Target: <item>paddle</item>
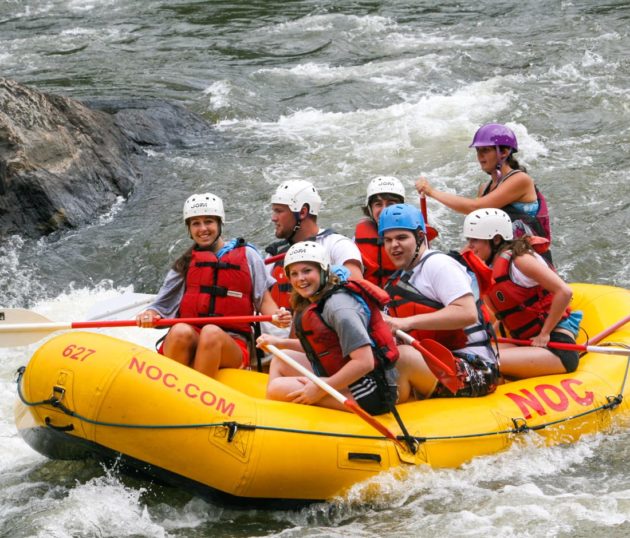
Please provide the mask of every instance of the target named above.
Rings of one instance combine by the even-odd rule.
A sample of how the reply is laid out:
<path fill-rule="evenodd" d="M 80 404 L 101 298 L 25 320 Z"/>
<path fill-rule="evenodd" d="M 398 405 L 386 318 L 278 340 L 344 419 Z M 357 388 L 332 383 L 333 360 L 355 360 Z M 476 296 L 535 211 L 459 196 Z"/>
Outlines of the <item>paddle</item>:
<path fill-rule="evenodd" d="M 284 352 L 273 345 L 268 344 L 261 347 L 266 351 L 271 353 L 299 372 L 323 390 L 348 409 L 356 414 L 382 434 L 389 439 L 393 440 L 401 449 L 406 450 L 405 445 L 397 439 L 396 435 L 392 432 L 383 424 L 370 415 L 353 401 L 346 397 L 338 391 Z"/>
<path fill-rule="evenodd" d="M 427 243 L 438 237 L 438 233 L 436 229 L 428 225 L 428 218 L 426 197 L 423 193 L 420 196 L 421 213 L 425 222 L 427 241 Z"/>
<path fill-rule="evenodd" d="M 97 303 L 90 308 L 86 315 L 87 320 L 120 319 L 130 318 L 150 304 L 155 300 L 156 295 L 140 293 L 126 292 L 126 293 L 104 301 Z"/>
<path fill-rule="evenodd" d="M 151 304 L 155 299 L 157 295 L 141 293 L 127 292 L 119 296 L 97 303 L 87 312 L 86 317 L 88 320 L 121 319 L 130 318 L 145 307 Z M 284 252 L 264 259 L 265 264 L 272 264 L 285 257 L 286 252 Z"/>
<path fill-rule="evenodd" d="M 554 342 L 549 342 L 546 347 L 565 350 L 580 351 L 584 351 L 594 353 L 624 355 L 630 356 L 630 349 L 601 346 L 596 346 L 577 344 Z M 532 340 L 523 340 L 499 337 L 497 340 L 501 343 L 507 343 L 525 346 L 531 346 Z"/>
<path fill-rule="evenodd" d="M 396 336 L 403 342 L 411 345 L 421 353 L 427 365 L 431 371 L 448 390 L 455 394 L 466 385 L 463 380 L 459 377 L 455 358 L 450 350 L 435 340 L 425 339 L 421 342 L 401 330 L 396 330 Z"/>
<path fill-rule="evenodd" d="M 600 333 L 591 338 L 587 340 L 587 345 L 593 345 L 598 343 L 605 338 L 629 322 L 630 322 L 630 315 L 628 315 L 617 322 L 610 327 L 606 329 Z"/>
<path fill-rule="evenodd" d="M 118 327 L 133 327 L 137 326 L 136 320 L 106 320 L 71 322 L 53 322 L 40 314 L 24 309 L 1 309 L 0 314 L 0 347 L 9 347 L 25 345 L 35 342 L 52 332 L 67 329 L 80 329 Z M 192 318 L 168 318 L 157 320 L 153 326 L 158 327 L 171 326 L 181 322 L 193 325 L 203 325 L 207 324 L 222 325 L 228 323 L 247 323 L 269 321 L 274 321 L 274 315 L 252 315 L 246 316 L 202 317 Z"/>
<path fill-rule="evenodd" d="M 287 252 L 282 252 L 282 253 L 272 256 L 268 257 L 264 259 L 264 263 L 267 265 L 274 263 L 279 260 L 283 259 L 285 257 L 286 253 Z"/>

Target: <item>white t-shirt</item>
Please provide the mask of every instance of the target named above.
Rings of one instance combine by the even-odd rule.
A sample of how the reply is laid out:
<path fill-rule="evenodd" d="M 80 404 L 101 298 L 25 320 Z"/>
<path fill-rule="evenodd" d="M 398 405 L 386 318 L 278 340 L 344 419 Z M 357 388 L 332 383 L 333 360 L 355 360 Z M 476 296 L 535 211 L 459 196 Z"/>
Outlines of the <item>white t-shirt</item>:
<path fill-rule="evenodd" d="M 350 260 L 354 260 L 359 263 L 362 273 L 363 269 L 362 256 L 356 244 L 349 238 L 343 235 L 336 233 L 326 235 L 322 235 L 321 229 L 316 237 L 316 242 L 324 247 L 327 253 L 331 264 L 341 266 Z"/>
<path fill-rule="evenodd" d="M 332 233 L 326 234 L 326 230 L 319 229 L 314 241 L 323 246 L 331 264 L 341 266 L 349 260 L 356 260 L 360 265 L 363 272 L 363 266 L 361 253 L 355 243 L 349 238 L 343 235 L 336 233 Z M 267 272 L 270 274 L 273 269 L 273 264 L 267 264 Z"/>
<path fill-rule="evenodd" d="M 425 258 L 435 250 L 427 249 L 421 257 L 421 261 L 411 272 L 409 283 L 423 295 L 446 306 L 458 299 L 468 294 L 474 297 L 471 284 L 472 280 L 464 267 L 449 255 L 439 253 L 422 262 Z M 474 354 L 493 360 L 495 356 L 484 346 L 469 346 L 455 351 Z M 482 341 L 488 337 L 484 332 L 479 331 L 470 335 L 471 342 Z M 466 328 L 474 327 L 476 323 Z"/>
<path fill-rule="evenodd" d="M 345 236 L 337 233 L 333 233 L 325 234 L 326 230 L 319 229 L 314 241 L 323 246 L 329 258 L 331 265 L 336 265 L 341 266 L 349 260 L 355 260 L 360 264 L 361 272 L 363 272 L 363 266 L 361 253 L 356 245 L 352 240 Z M 282 337 L 288 337 L 291 328 L 279 328 L 270 323 L 265 322 L 261 324 L 261 332 L 271 334 Z M 266 271 L 270 276 L 273 269 L 273 264 L 266 264 Z"/>

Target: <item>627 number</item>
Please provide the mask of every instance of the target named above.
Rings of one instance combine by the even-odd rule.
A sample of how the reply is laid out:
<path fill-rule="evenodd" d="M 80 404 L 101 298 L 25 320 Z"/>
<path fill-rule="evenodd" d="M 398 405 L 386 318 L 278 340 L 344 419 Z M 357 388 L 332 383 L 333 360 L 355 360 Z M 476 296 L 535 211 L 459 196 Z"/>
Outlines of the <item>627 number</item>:
<path fill-rule="evenodd" d="M 74 344 L 70 344 L 62 352 L 63 356 L 74 360 L 83 361 L 92 354 L 96 352 L 96 350 L 83 347 L 84 346 L 78 346 Z"/>

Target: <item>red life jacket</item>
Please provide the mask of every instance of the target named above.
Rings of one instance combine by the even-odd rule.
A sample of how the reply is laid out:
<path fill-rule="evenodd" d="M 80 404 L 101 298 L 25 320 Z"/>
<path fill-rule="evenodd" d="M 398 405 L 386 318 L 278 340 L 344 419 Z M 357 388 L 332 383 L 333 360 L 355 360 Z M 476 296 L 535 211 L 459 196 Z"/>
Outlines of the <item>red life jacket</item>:
<path fill-rule="evenodd" d="M 396 267 L 391 260 L 385 251 L 375 223 L 372 219 L 366 217 L 360 220 L 356 227 L 354 240 L 361 253 L 363 262 L 365 269 L 364 274 L 364 278 L 378 286 L 383 288 L 391 275 L 396 271 Z"/>
<path fill-rule="evenodd" d="M 427 338 L 436 340 L 452 351 L 471 346 L 490 346 L 492 332 L 488 313 L 483 310 L 482 301 L 477 299 L 478 323 L 473 326 L 467 328 L 443 330 L 431 329 L 409 331 L 410 335 L 419 340 Z M 388 308 L 388 314 L 402 318 L 420 314 L 431 313 L 444 308 L 443 304 L 424 295 L 409 282 L 412 273 L 408 273 L 400 277 L 395 275 L 391 282 L 387 284 L 385 288 L 391 298 Z M 449 253 L 448 254 L 476 274 L 479 272 L 478 280 L 481 287 L 487 285 L 489 268 L 484 269 L 480 264 L 486 265 L 471 252 L 472 257 L 468 254 Z M 432 255 L 448 255 L 437 251 L 433 251 L 426 255 L 421 261 L 417 271 L 421 271 L 424 264 Z M 482 337 L 474 341 L 471 335 L 482 332 Z M 472 258 L 470 264 L 466 262 L 468 257 Z"/>
<path fill-rule="evenodd" d="M 275 262 L 271 270 L 271 276 L 277 281 L 270 289 L 271 296 L 279 307 L 290 308 L 290 300 L 291 286 L 284 271 L 284 259 L 282 258 Z M 266 247 L 265 250 L 270 256 L 275 256 L 282 253 L 286 253 L 293 244 L 283 239 L 275 242 Z M 315 236 L 304 239 L 310 241 L 316 241 L 329 235 L 335 232 L 331 229 L 325 229 Z"/>
<path fill-rule="evenodd" d="M 289 282 L 284 270 L 283 261 L 281 260 L 275 262 L 271 271 L 271 275 L 276 281 L 270 289 L 271 296 L 279 307 L 290 308 L 290 299 L 291 285 Z M 287 242 L 286 252 L 290 246 Z"/>
<path fill-rule="evenodd" d="M 493 275 L 495 283 L 485 298 L 488 305 L 495 314 L 496 318 L 508 329 L 512 337 L 519 339 L 528 339 L 539 334 L 548 315 L 550 306 L 554 295 L 539 285 L 529 288 L 518 285 L 510 279 L 510 269 L 513 262 L 513 253 L 509 249 L 500 254 L 493 264 Z M 570 309 L 567 308 L 562 319 L 566 319 L 570 314 Z M 547 262 L 548 266 L 553 269 L 552 265 Z"/>
<path fill-rule="evenodd" d="M 254 314 L 253 291 L 253 286 L 246 255 L 246 242 L 240 237 L 233 248 L 222 255 L 220 259 L 210 250 L 193 249 L 192 256 L 186 275 L 185 290 L 179 309 L 178 317 L 232 316 L 239 315 L 250 315 Z M 247 334 L 251 333 L 251 325 L 235 323 L 220 326 L 226 330 Z"/>
<path fill-rule="evenodd" d="M 367 330 L 372 340 L 372 346 L 375 368 L 387 368 L 394 364 L 398 358 L 398 351 L 392 333 L 388 326 L 383 320 L 380 309 L 384 307 L 390 299 L 387 293 L 368 281 L 362 279 L 345 281 L 334 287 L 317 302 L 310 305 L 302 312 L 296 316 L 295 323 L 296 333 L 316 374 L 320 376 L 330 376 L 337 372 L 350 360 L 348 356 L 343 356 L 341 346 L 336 332 L 326 324 L 322 317 L 323 308 L 326 302 L 333 294 L 343 292 L 349 293 L 369 307 L 369 321 Z"/>

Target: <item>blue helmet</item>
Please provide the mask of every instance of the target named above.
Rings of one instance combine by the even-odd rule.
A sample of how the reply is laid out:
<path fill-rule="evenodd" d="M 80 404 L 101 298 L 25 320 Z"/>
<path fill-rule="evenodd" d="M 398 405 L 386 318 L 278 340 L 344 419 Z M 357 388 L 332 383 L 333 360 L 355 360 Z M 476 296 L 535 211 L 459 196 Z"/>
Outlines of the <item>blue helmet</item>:
<path fill-rule="evenodd" d="M 383 237 L 385 231 L 393 229 L 405 229 L 413 231 L 420 229 L 426 234 L 426 229 L 424 219 L 419 208 L 409 204 L 396 204 L 387 207 L 380 213 L 378 229 L 380 237 Z"/>

